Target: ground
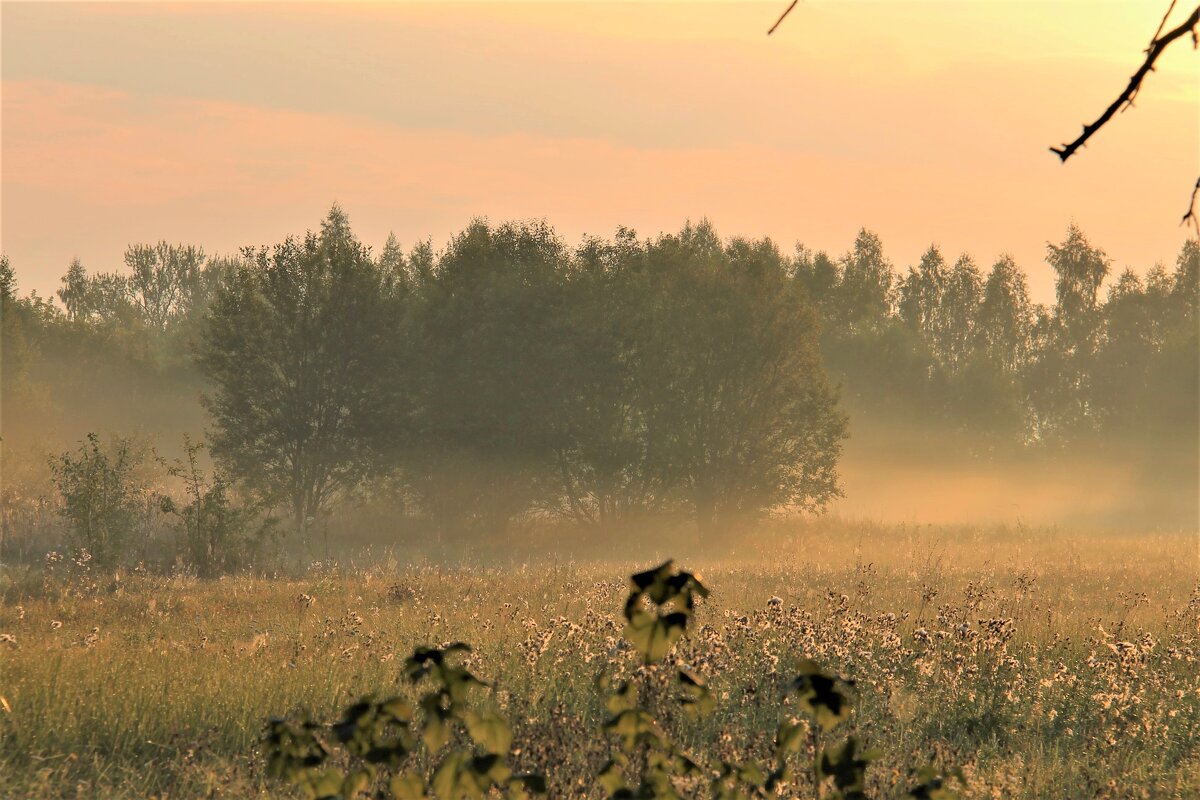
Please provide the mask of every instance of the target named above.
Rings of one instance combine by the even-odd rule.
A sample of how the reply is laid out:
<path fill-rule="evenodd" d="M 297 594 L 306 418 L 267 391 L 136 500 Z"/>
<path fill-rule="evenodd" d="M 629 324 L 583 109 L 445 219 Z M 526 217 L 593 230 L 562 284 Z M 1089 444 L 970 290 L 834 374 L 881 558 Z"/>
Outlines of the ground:
<path fill-rule="evenodd" d="M 687 638 L 671 656 L 707 678 L 717 698 L 717 710 L 699 721 L 672 719 L 669 727 L 698 762 L 766 760 L 782 713 L 781 691 L 802 660 L 810 657 L 857 681 L 858 703 L 850 727 L 886 755 L 869 769 L 871 796 L 897 797 L 914 766 L 961 767 L 967 797 L 1200 797 L 1200 541 L 1195 533 L 872 524 L 826 520 L 779 523 L 740 538 L 733 551 L 680 559 L 713 589 Z M 399 666 L 415 645 L 471 642 L 470 668 L 496 687 L 491 698 L 515 728 L 514 766 L 547 773 L 551 797 L 601 797 L 594 778 L 613 746 L 598 730 L 605 712 L 594 679 L 602 669 L 629 673 L 634 655 L 620 643 L 627 575 L 669 554 L 613 542 L 610 559 L 536 559 L 494 567 L 402 564 L 395 556 L 357 567 L 321 564 L 282 577 L 230 577 L 213 581 L 94 570 L 63 561 L 48 568 L 11 568 L 0 581 L 0 797 L 289 797 L 292 789 L 265 779 L 259 743 L 265 720 L 274 714 L 328 719 L 361 695 L 403 692 Z"/>

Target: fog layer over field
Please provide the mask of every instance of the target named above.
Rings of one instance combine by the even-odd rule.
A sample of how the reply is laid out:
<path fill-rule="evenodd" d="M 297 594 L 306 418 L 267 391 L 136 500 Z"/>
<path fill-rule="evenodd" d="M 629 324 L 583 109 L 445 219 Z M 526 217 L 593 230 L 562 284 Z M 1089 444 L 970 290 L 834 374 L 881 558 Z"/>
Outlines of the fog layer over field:
<path fill-rule="evenodd" d="M 768 240 L 723 240 L 707 221 L 649 239 L 623 228 L 612 237 L 568 244 L 545 222 L 494 224 L 477 219 L 441 249 L 422 242 L 405 251 L 393 238 L 376 251 L 358 241 L 346 215 L 336 206 L 315 232 L 226 258 L 184 244 L 131 245 L 116 271 L 71 264 L 55 299 L 20 293 L 20 265 L 3 265 L 4 557 L 36 560 L 50 548 L 107 548 L 105 562 L 183 565 L 203 551 L 201 572 L 256 566 L 269 527 L 272 552 L 317 559 L 368 545 L 408 549 L 434 542 L 441 557 L 479 545 L 488 551 L 553 539 L 556 554 L 653 531 L 700 530 L 702 547 L 718 549 L 773 518 L 820 513 L 898 523 L 983 523 L 1195 530 L 1197 521 L 1198 289 L 1200 242 L 1185 241 L 1175 265 L 1115 275 L 1107 255 L 1074 225 L 1046 253 L 1058 287 L 1054 306 L 1032 303 L 1023 269 L 1004 256 L 988 267 L 931 246 L 918 263 L 899 269 L 877 236 L 865 230 L 837 257 L 798 246 L 790 255 Z M 239 545 L 217 543 L 206 503 L 229 515 L 217 527 Z"/>

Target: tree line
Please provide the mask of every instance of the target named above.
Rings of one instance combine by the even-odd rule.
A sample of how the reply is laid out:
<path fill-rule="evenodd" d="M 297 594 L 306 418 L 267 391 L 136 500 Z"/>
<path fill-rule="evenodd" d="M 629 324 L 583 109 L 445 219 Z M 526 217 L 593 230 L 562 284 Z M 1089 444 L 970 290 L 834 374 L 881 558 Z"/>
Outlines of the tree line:
<path fill-rule="evenodd" d="M 123 272 L 90 274 L 76 261 L 64 277 L 56 302 L 17 294 L 13 270 L 3 262 L 3 385 L 7 410 L 36 403 L 46 353 L 67 354 L 102 368 L 117 358 L 152 377 L 202 394 L 221 480 L 285 509 L 301 532 L 346 497 L 389 495 L 447 530 L 501 530 L 514 519 L 541 514 L 604 526 L 649 513 L 686 511 L 708 533 L 730 520 L 782 508 L 820 510 L 839 494 L 837 463 L 846 433 L 896 426 L 956 433 L 977 453 L 1133 442 L 1152 450 L 1196 442 L 1200 352 L 1196 321 L 1200 242 L 1187 240 L 1172 271 L 1157 265 L 1142 278 L 1127 270 L 1109 282 L 1112 262 L 1073 225 L 1046 253 L 1057 282 L 1053 306 L 1032 302 L 1024 273 L 1006 256 L 984 271 L 966 254 L 950 261 L 934 246 L 902 274 L 892 266 L 877 235 L 864 229 L 840 258 L 801 247 L 787 255 L 768 239 L 721 239 L 707 221 L 647 240 L 627 229 L 571 247 L 545 222 L 493 224 L 475 220 L 438 252 L 424 242 L 405 252 L 392 236 L 377 254 L 360 242 L 336 206 L 317 231 L 227 258 L 210 258 L 199 247 L 162 244 L 129 247 Z"/>

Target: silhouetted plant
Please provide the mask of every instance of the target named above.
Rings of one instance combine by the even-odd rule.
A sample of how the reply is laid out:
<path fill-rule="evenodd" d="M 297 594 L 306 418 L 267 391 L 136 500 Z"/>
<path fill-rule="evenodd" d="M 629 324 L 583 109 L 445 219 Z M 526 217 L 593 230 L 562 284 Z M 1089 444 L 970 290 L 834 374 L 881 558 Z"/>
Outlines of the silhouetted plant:
<path fill-rule="evenodd" d="M 652 677 L 662 677 L 662 663 L 693 621 L 697 599 L 709 596 L 700 578 L 668 561 L 653 569 L 633 574 L 625 607 L 625 636 L 644 662 L 638 678 L 618 681 L 605 671 L 598 680 L 608 715 L 601 730 L 617 740 L 617 750 L 597 774 L 597 783 L 611 800 L 680 800 L 706 785 L 713 800 L 796 797 L 807 785 L 818 800 L 867 800 L 867 768 L 883 754 L 854 734 L 826 743 L 821 740 L 851 720 L 854 704 L 854 681 L 824 670 L 815 661 L 804 661 L 782 697 L 805 719 L 786 712 L 776 731 L 772 765 L 723 761 L 707 766 L 697 762 L 676 743 L 651 710 L 647 697 L 653 690 Z M 443 649 L 417 648 L 404 666 L 405 675 L 416 684 L 429 677 L 432 687 L 419 698 L 420 722 L 403 699 L 363 700 L 347 709 L 341 721 L 330 726 L 271 720 L 265 741 L 270 774 L 298 785 L 309 798 L 352 798 L 381 784 L 380 769 L 391 769 L 386 795 L 378 788 L 372 796 L 401 800 L 482 798 L 494 789 L 514 799 L 546 791 L 543 776 L 514 774 L 505 762 L 512 736 L 506 721 L 493 710 L 478 711 L 467 703 L 470 691 L 486 685 L 452 659 L 470 648 L 458 642 Z M 712 712 L 716 701 L 701 677 L 686 667 L 676 667 L 676 706 L 690 719 Z M 914 771 L 905 796 L 922 800 L 953 800 L 958 796 L 948 785 L 963 776 L 926 767 Z M 430 777 L 404 764 L 418 746 L 418 736 L 431 756 L 445 751 Z M 329 733 L 354 764 L 348 770 L 330 765 Z M 793 763 L 811 750 L 813 760 L 807 781 Z"/>
<path fill-rule="evenodd" d="M 378 702 L 368 696 L 346 709 L 339 721 L 326 727 L 309 721 L 296 724 L 283 719 L 270 720 L 264 742 L 268 758 L 268 773 L 297 785 L 306 797 L 321 800 L 367 796 L 405 800 L 482 798 L 494 789 L 515 800 L 545 793 L 545 781 L 540 775 L 515 775 L 506 762 L 512 736 L 507 722 L 494 710 L 474 708 L 469 701 L 472 691 L 488 686 L 455 661 L 458 655 L 470 651 L 468 644 L 456 643 L 441 649 L 418 647 L 404 664 L 404 674 L 414 686 L 427 687 L 418 700 L 419 716 L 403 697 L 393 697 Z M 409 762 L 422 746 L 430 760 L 440 757 L 430 774 Z M 331 746 L 340 748 L 346 766 L 339 766 L 331 756 Z"/>

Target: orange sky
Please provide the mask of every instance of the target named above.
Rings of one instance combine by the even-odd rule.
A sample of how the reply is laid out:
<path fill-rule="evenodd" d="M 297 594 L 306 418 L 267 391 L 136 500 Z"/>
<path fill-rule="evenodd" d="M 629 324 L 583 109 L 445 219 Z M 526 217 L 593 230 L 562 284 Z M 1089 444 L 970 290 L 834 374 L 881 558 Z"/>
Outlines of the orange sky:
<path fill-rule="evenodd" d="M 840 254 L 861 225 L 878 231 L 898 268 L 913 263 L 932 240 L 952 256 L 965 249 L 986 265 L 1006 250 L 1028 271 L 1038 300 L 1051 299 L 1045 244 L 1075 219 L 1120 267 L 1172 263 L 1185 237 L 1177 223 L 1200 167 L 1200 56 L 1184 41 L 1167 53 L 1133 111 L 1122 115 L 1072 162 L 1062 167 L 1046 148 L 1075 135 L 1125 84 L 1166 2 L 807 0 L 771 39 L 763 34 L 785 3 L 625 2 L 299 4 L 3 3 L 0 13 L 2 116 L 0 236 L 24 290 L 53 291 L 73 255 L 93 270 L 117 269 L 126 243 L 164 239 L 203 244 L 211 253 L 270 242 L 315 226 L 332 201 L 342 203 L 363 239 L 378 246 L 392 229 L 406 244 L 429 236 L 438 245 L 473 217 L 547 217 L 569 241 L 628 225 L 649 235 L 707 215 L 725 235 L 770 235 L 788 249 L 797 241 Z"/>

